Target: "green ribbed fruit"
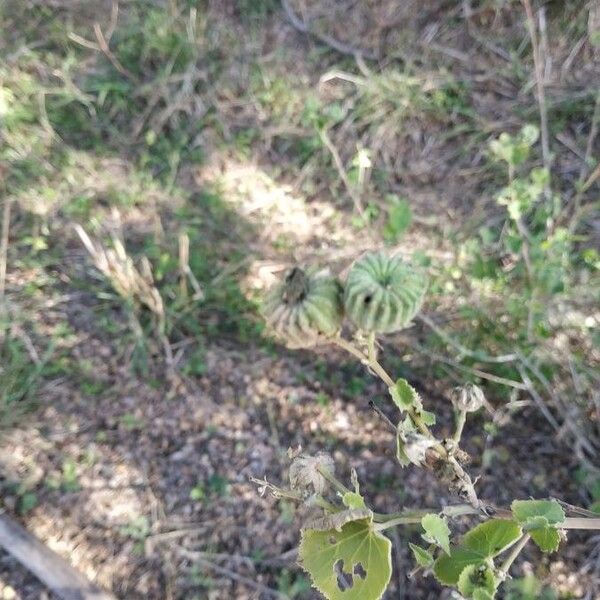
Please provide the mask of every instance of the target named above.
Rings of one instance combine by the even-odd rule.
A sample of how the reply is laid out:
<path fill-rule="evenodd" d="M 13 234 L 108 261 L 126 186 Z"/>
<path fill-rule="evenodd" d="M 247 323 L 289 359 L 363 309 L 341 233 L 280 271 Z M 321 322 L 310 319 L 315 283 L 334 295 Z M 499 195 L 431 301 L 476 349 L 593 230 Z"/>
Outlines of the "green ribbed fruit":
<path fill-rule="evenodd" d="M 295 266 L 288 272 L 284 280 L 269 290 L 263 303 L 262 314 L 272 332 L 290 348 L 310 347 L 337 333 L 341 326 L 343 318 L 342 288 L 336 278 L 321 274 L 310 274 Z"/>
<path fill-rule="evenodd" d="M 346 313 L 356 326 L 365 331 L 371 332 L 390 333 L 401 329 L 407 325 L 421 307 L 427 286 L 427 280 L 424 274 L 405 262 L 399 257 L 389 256 L 382 252 L 367 253 L 353 264 L 347 278 L 344 301 Z"/>

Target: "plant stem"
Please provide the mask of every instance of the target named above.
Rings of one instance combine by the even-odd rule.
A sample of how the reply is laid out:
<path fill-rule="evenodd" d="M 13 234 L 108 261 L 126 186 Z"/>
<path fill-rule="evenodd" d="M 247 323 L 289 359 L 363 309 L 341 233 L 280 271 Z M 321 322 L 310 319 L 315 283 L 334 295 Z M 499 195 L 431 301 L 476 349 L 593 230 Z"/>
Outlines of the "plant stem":
<path fill-rule="evenodd" d="M 338 507 L 331 503 L 321 496 L 315 496 L 314 499 L 315 504 L 321 508 L 330 512 L 336 512 L 339 510 Z"/>
<path fill-rule="evenodd" d="M 379 523 L 383 524 L 394 520 L 406 518 L 421 518 L 426 515 L 431 513 L 436 514 L 440 513 L 449 518 L 456 518 L 461 516 L 474 515 L 481 515 L 481 511 L 468 504 L 455 505 L 447 506 L 441 509 L 437 508 L 428 508 L 402 511 L 395 513 L 384 514 L 380 513 L 373 513 L 374 520 Z"/>
<path fill-rule="evenodd" d="M 456 419 L 456 429 L 452 439 L 458 445 L 460 441 L 466 420 L 467 412 L 463 410 L 457 412 Z"/>
<path fill-rule="evenodd" d="M 363 352 L 347 340 L 341 337 L 337 337 L 332 339 L 335 344 L 347 351 L 357 358 L 377 375 L 389 388 L 395 385 L 394 381 L 377 360 L 375 348 L 375 335 L 370 333 L 368 343 L 368 355 Z M 423 434 L 432 439 L 434 439 L 433 435 L 418 413 L 412 408 L 406 410 L 414 424 Z M 446 455 L 445 449 L 439 444 L 438 453 L 441 449 L 442 456 Z"/>
<path fill-rule="evenodd" d="M 399 525 L 404 525 L 420 523 L 423 516 L 419 515 L 420 516 L 412 516 L 398 517 L 384 522 L 376 523 L 372 526 L 374 531 L 383 531 Z"/>
<path fill-rule="evenodd" d="M 568 517 L 561 523 L 557 526 L 561 529 L 573 529 L 596 530 L 600 530 L 600 518 Z"/>
<path fill-rule="evenodd" d="M 477 497 L 472 480 L 454 457 L 450 455 L 444 446 L 433 434 L 418 412 L 414 407 L 410 407 L 407 412 L 415 427 L 426 437 L 436 442 L 433 448 L 442 461 L 446 461 L 454 473 L 456 482 L 459 486 L 460 493 L 467 498 L 474 508 L 479 509 L 481 505 Z M 341 337 L 332 338 L 332 342 L 343 348 L 369 367 L 390 389 L 396 384 L 377 360 L 375 344 L 375 335 L 371 333 L 367 341 L 368 354 L 366 354 L 352 343 Z"/>
<path fill-rule="evenodd" d="M 506 559 L 503 563 L 499 570 L 499 575 L 503 580 L 506 576 L 511 566 L 530 539 L 530 535 L 526 533 L 521 538 L 515 545 L 510 553 Z"/>
<path fill-rule="evenodd" d="M 329 471 L 318 466 L 317 467 L 317 471 L 338 491 L 343 494 L 351 492 L 352 491 L 348 488 L 340 481 Z"/>

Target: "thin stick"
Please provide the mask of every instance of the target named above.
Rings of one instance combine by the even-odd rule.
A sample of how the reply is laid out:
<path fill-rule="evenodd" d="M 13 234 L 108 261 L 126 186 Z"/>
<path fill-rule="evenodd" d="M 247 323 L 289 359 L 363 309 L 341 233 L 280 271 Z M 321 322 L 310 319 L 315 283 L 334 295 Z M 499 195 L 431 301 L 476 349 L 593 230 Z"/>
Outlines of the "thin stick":
<path fill-rule="evenodd" d="M 140 83 L 137 77 L 124 67 L 110 49 L 99 24 L 95 22 L 94 27 L 94 32 L 100 49 L 118 72 L 135 83 Z"/>
<path fill-rule="evenodd" d="M 214 563 L 204 558 L 200 552 L 194 552 L 178 546 L 178 552 L 186 558 L 211 570 L 226 576 L 270 597 L 276 598 L 284 600 L 288 600 L 288 596 L 257 582 L 253 579 L 239 574 L 232 570 Z"/>
<path fill-rule="evenodd" d="M 538 14 L 540 34 L 543 46 L 539 45 L 535 18 L 530 0 L 521 0 L 525 10 L 527 18 L 527 23 L 532 46 L 537 93 L 540 116 L 540 122 L 542 153 L 543 166 L 550 172 L 551 163 L 549 133 L 546 101 L 545 94 L 545 81 L 543 63 L 543 47 L 547 47 L 546 41 L 545 14 L 545 8 L 541 7 Z M 547 184 L 544 191 L 547 202 L 551 199 L 550 185 Z"/>
<path fill-rule="evenodd" d="M 62 600 L 115 600 L 114 596 L 94 585 L 78 571 L 73 568 L 67 561 L 42 543 L 34 536 L 5 514 L 0 514 L 0 545 L 43 583 Z"/>
<path fill-rule="evenodd" d="M 459 351 L 461 355 L 477 359 L 482 362 L 495 363 L 499 363 L 512 362 L 519 357 L 515 354 L 509 354 L 496 357 L 470 350 L 455 340 L 443 330 L 437 326 L 433 320 L 424 315 L 418 315 L 414 318 L 421 321 L 434 331 L 442 340 Z"/>
<path fill-rule="evenodd" d="M 295 29 L 302 33 L 310 35 L 341 54 L 355 56 L 359 55 L 370 60 L 376 60 L 380 57 L 369 51 L 352 47 L 337 40 L 332 37 L 313 30 L 295 14 L 290 5 L 288 0 L 282 0 L 281 3 L 289 21 Z"/>
<path fill-rule="evenodd" d="M 331 154 L 339 175 L 359 214 L 363 217 L 364 215 L 364 209 L 362 205 L 362 200 L 360 195 L 351 183 L 347 176 L 347 174 L 338 152 L 335 146 L 325 130 L 323 129 L 319 129 L 319 134 L 322 141 Z"/>
<path fill-rule="evenodd" d="M 374 410 L 377 415 L 384 421 L 395 434 L 397 434 L 397 428 L 394 424 L 381 409 L 377 406 L 373 400 L 369 400 L 369 407 Z"/>
<path fill-rule="evenodd" d="M 4 300 L 7 266 L 7 256 L 9 236 L 10 226 L 10 219 L 12 198 L 6 197 L 4 201 L 3 214 L 2 229 L 0 245 L 0 302 Z"/>
<path fill-rule="evenodd" d="M 523 390 L 527 390 L 528 388 L 524 383 L 515 381 L 488 373 L 479 369 L 463 365 L 457 361 L 436 353 L 431 352 L 415 342 L 411 346 L 433 359 L 450 365 L 462 371 L 476 375 L 484 379 L 491 381 L 517 389 Z"/>

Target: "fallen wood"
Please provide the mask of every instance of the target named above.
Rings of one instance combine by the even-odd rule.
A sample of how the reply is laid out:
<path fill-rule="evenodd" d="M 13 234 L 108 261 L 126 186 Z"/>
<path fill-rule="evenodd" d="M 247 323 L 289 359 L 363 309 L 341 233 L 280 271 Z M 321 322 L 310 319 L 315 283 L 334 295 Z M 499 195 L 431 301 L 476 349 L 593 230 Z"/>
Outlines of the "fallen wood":
<path fill-rule="evenodd" d="M 117 600 L 114 596 L 94 585 L 78 571 L 73 568 L 67 561 L 43 544 L 34 536 L 3 512 L 0 516 L 0 545 L 51 590 L 63 600 Z"/>

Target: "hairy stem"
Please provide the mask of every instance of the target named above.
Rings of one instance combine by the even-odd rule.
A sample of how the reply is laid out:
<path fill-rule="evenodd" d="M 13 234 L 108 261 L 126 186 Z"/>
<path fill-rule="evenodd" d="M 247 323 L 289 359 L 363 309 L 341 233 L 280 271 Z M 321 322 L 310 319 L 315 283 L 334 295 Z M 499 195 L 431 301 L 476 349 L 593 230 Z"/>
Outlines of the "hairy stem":
<path fill-rule="evenodd" d="M 379 377 L 389 388 L 394 386 L 395 382 L 378 361 L 376 356 L 375 341 L 375 334 L 370 333 L 368 343 L 368 354 L 364 353 L 353 344 L 347 340 L 341 337 L 333 338 L 333 342 L 357 358 Z M 414 424 L 419 430 L 423 434 L 432 439 L 435 437 L 431 432 L 418 413 L 413 409 L 408 409 L 407 412 Z M 439 445 L 438 452 L 445 456 L 446 452 L 443 446 Z"/>
<path fill-rule="evenodd" d="M 317 470 L 339 493 L 346 494 L 352 491 L 348 488 L 331 473 L 330 471 L 319 466 L 317 466 Z"/>
<path fill-rule="evenodd" d="M 374 531 L 383 531 L 399 525 L 404 525 L 420 523 L 422 518 L 421 514 L 414 516 L 397 517 L 384 522 L 376 523 L 372 526 Z"/>
<path fill-rule="evenodd" d="M 457 412 L 456 419 L 456 428 L 452 439 L 457 445 L 460 441 L 466 420 L 467 412 L 463 410 Z"/>
<path fill-rule="evenodd" d="M 530 539 L 530 534 L 524 534 L 521 538 L 515 545 L 505 560 L 502 564 L 499 570 L 499 574 L 502 579 L 506 577 L 511 566 Z"/>

